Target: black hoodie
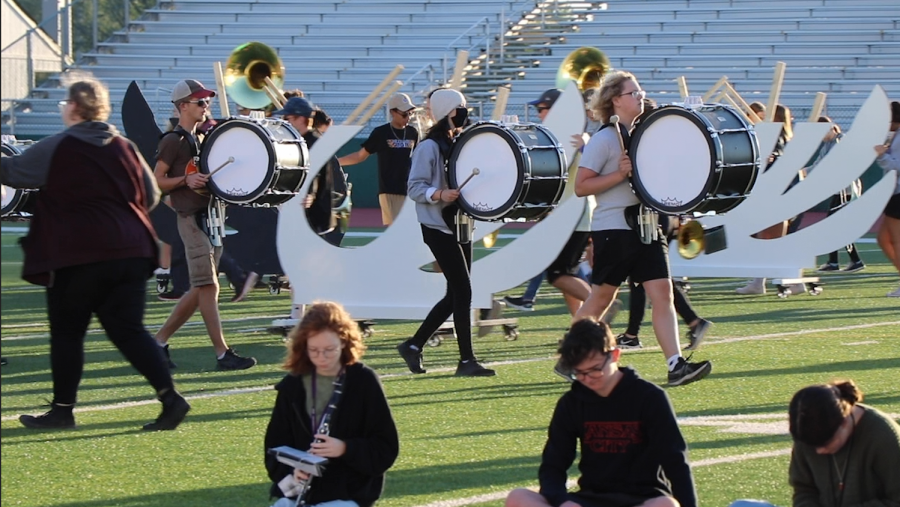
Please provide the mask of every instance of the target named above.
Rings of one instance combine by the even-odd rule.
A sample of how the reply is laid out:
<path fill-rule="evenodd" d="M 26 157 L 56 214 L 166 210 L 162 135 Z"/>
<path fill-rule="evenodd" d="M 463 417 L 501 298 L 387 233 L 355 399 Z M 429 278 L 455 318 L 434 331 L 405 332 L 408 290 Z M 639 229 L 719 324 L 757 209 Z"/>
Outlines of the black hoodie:
<path fill-rule="evenodd" d="M 622 377 L 608 397 L 602 397 L 578 382 L 574 382 L 570 391 L 563 395 L 558 402 L 551 421 L 539 471 L 540 493 L 555 507 L 567 500 L 566 483 L 567 471 L 576 457 L 576 441 L 581 443 L 579 493 L 585 496 L 621 493 L 650 499 L 665 494 L 673 496 L 684 507 L 697 507 L 694 483 L 688 460 L 686 444 L 677 425 L 674 410 L 666 393 L 659 387 L 640 378 L 632 368 L 622 367 Z"/>

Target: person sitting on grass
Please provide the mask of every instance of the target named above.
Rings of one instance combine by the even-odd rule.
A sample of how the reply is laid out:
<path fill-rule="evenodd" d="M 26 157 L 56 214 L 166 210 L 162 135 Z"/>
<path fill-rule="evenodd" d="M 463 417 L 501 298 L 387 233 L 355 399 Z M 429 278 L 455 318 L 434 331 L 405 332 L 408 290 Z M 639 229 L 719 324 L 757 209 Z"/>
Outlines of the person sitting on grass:
<path fill-rule="evenodd" d="M 641 378 L 632 368 L 619 366 L 620 349 L 616 349 L 613 334 L 605 323 L 584 319 L 575 322 L 564 338 L 559 349 L 561 366 L 570 372 L 572 387 L 559 400 L 551 420 L 538 474 L 541 490 L 515 489 L 507 497 L 505 507 L 679 507 L 696 507 L 697 501 L 693 477 L 688 461 L 687 447 L 678 426 L 671 402 L 662 388 Z M 566 492 L 567 472 L 576 458 L 576 443 L 580 443 L 580 491 L 573 493 Z"/>
<path fill-rule="evenodd" d="M 277 397 L 265 435 L 265 449 L 287 446 L 329 459 L 324 474 L 312 481 L 302 505 L 310 506 L 326 504 L 330 507 L 369 507 L 377 501 L 383 490 L 385 473 L 393 464 L 399 453 L 398 433 L 378 375 L 359 361 L 365 349 L 358 326 L 341 305 L 331 302 L 321 302 L 310 305 L 299 324 L 289 333 L 288 354 L 284 367 L 290 372 L 276 385 Z M 271 496 L 282 497 L 273 507 L 299 506 L 296 499 L 309 475 L 282 463 L 267 451 L 264 464 L 272 481 Z"/>
<path fill-rule="evenodd" d="M 789 425 L 794 444 L 789 467 L 789 482 L 793 489 L 793 506 L 798 507 L 840 507 L 844 506 L 889 507 L 900 506 L 900 426 L 889 415 L 861 403 L 864 394 L 851 379 L 803 388 L 794 395 L 789 408 Z M 737 500 L 730 507 L 772 507 L 771 503 L 755 500 Z"/>

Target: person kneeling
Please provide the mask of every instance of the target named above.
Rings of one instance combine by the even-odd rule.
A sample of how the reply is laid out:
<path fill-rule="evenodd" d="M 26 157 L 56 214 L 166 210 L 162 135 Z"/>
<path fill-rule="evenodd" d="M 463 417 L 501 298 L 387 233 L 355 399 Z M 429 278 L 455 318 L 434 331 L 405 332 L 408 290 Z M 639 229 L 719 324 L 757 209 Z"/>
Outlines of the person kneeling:
<path fill-rule="evenodd" d="M 539 471 L 540 490 L 516 489 L 506 499 L 505 507 L 635 507 L 695 507 L 697 503 L 693 477 L 688 461 L 687 448 L 676 421 L 674 410 L 668 397 L 660 387 L 639 377 L 632 368 L 618 366 L 620 352 L 606 323 L 585 319 L 574 322 L 559 348 L 561 366 L 569 371 L 573 381 L 571 389 L 560 398 L 552 417 Z M 579 492 L 569 493 L 566 488 L 567 472 L 576 457 L 576 441 L 581 444 Z"/>
<path fill-rule="evenodd" d="M 314 477 L 301 500 L 308 506 L 328 504 L 328 507 L 369 507 L 377 501 L 383 490 L 385 473 L 393 464 L 399 453 L 398 432 L 377 373 L 359 362 L 365 348 L 358 325 L 338 303 L 324 302 L 310 306 L 300 322 L 291 332 L 287 346 L 288 354 L 284 367 L 290 373 L 275 386 L 278 394 L 265 436 L 265 450 L 286 446 L 329 459 L 321 477 Z M 273 507 L 299 505 L 296 498 L 309 477 L 305 472 L 279 462 L 276 456 L 267 452 L 264 460 L 269 477 L 274 483 L 270 489 L 272 497 L 283 497 Z"/>

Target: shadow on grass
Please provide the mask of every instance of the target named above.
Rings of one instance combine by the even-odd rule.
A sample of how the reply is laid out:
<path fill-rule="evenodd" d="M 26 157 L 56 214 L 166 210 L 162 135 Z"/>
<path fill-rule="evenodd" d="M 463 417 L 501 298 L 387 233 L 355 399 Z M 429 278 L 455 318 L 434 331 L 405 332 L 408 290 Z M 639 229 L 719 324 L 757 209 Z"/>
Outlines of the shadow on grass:
<path fill-rule="evenodd" d="M 270 483 L 261 483 L 256 484 L 228 486 L 220 486 L 199 490 L 164 492 L 107 499 L 53 504 L 58 507 L 159 507 L 182 506 L 270 506 L 275 500 L 269 500 L 268 494 Z"/>
<path fill-rule="evenodd" d="M 900 363 L 897 358 L 885 358 L 881 359 L 867 359 L 855 361 L 848 361 L 825 363 L 817 363 L 804 366 L 770 369 L 758 368 L 742 371 L 721 372 L 716 374 L 717 379 L 788 375 L 819 373 L 817 374 L 834 373 L 846 376 L 852 371 L 885 370 L 892 368 L 897 368 Z"/>

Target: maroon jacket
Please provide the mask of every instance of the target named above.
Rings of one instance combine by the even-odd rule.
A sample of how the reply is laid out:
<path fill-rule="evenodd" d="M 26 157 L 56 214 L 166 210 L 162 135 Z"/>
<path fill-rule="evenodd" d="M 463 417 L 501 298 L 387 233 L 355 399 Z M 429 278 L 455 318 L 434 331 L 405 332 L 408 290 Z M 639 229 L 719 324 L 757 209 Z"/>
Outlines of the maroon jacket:
<path fill-rule="evenodd" d="M 18 156 L 2 158 L 2 183 L 17 188 L 40 188 L 28 234 L 20 241 L 25 254 L 22 278 L 34 284 L 52 286 L 54 269 L 126 258 L 151 258 L 152 271 L 156 266 L 157 250 L 156 235 L 149 219 L 149 212 L 159 201 L 159 192 L 149 167 L 132 143 L 119 135 L 114 126 L 101 122 L 82 122 L 35 144 Z"/>

